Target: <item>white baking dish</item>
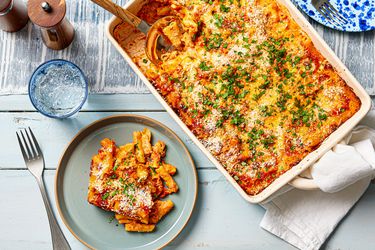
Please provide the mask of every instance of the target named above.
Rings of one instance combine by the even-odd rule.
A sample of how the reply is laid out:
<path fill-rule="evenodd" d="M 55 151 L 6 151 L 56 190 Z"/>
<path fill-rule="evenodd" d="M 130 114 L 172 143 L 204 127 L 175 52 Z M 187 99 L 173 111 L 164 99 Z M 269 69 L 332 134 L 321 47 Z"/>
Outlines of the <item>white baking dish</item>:
<path fill-rule="evenodd" d="M 107 29 L 107 35 L 109 39 L 135 72 L 142 80 L 161 104 L 164 106 L 167 111 L 189 136 L 202 151 L 222 173 L 240 194 L 243 198 L 252 203 L 258 203 L 264 200 L 283 186 L 292 181 L 301 188 L 309 189 L 310 187 L 304 185 L 300 180 L 296 180 L 301 172 L 305 171 L 315 161 L 336 144 L 364 117 L 371 107 L 371 99 L 364 89 L 333 52 L 294 5 L 288 0 L 278 0 L 278 2 L 286 6 L 291 15 L 304 31 L 309 35 L 317 49 L 322 53 L 337 71 L 338 73 L 354 91 L 362 103 L 360 110 L 352 117 L 343 124 L 324 141 L 319 148 L 309 154 L 298 164 L 278 178 L 259 194 L 252 196 L 247 194 L 227 172 L 224 168 L 209 152 L 187 127 L 143 74 L 128 55 L 113 37 L 113 29 L 122 21 L 115 17 L 110 20 Z M 135 14 L 136 14 L 148 0 L 132 0 L 124 7 Z"/>

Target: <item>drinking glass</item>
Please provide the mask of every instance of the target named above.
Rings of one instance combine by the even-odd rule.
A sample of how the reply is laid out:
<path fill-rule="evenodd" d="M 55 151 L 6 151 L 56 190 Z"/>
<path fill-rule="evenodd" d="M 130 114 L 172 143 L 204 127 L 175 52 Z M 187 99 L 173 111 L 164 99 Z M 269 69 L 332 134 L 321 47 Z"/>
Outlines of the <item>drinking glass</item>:
<path fill-rule="evenodd" d="M 80 68 L 72 62 L 60 59 L 56 59 L 45 62 L 36 69 L 32 75 L 29 82 L 29 97 L 34 107 L 41 113 L 46 116 L 53 118 L 67 118 L 77 113 L 81 109 L 87 98 L 88 92 L 88 84 L 85 76 Z"/>

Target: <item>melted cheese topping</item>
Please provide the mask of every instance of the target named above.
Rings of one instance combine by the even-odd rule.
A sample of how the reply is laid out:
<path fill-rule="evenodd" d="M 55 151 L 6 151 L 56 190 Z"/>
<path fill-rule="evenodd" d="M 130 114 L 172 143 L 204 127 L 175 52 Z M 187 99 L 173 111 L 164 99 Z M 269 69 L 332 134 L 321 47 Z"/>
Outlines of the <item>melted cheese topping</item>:
<path fill-rule="evenodd" d="M 163 15 L 174 15 L 179 17 L 185 33 L 191 35 L 191 40 L 184 39 L 185 47 L 182 51 L 176 51 L 163 55 L 163 62 L 159 65 L 150 64 L 144 52 L 143 46 L 145 37 L 125 24 L 121 24 L 114 30 L 114 36 L 150 81 L 190 129 L 218 160 L 248 194 L 256 195 L 282 174 L 300 162 L 306 155 L 314 150 L 337 128 L 359 110 L 361 103 L 351 89 L 317 50 L 309 38 L 292 19 L 286 8 L 273 0 L 171 0 L 169 1 L 152 1 L 144 6 L 137 15 L 151 23 L 159 18 L 159 9 L 163 8 Z"/>
<path fill-rule="evenodd" d="M 126 166 L 119 166 L 118 160 L 116 160 L 116 156 L 122 154 L 123 150 L 116 150 L 115 142 L 106 138 L 101 141 L 102 148 L 99 150 L 98 154 L 93 156 L 90 171 L 90 178 L 88 196 L 88 201 L 93 204 L 106 210 L 113 211 L 120 214 L 126 215 L 130 218 L 140 219 L 140 220 L 144 219 L 154 205 L 152 197 L 152 193 L 149 186 L 150 182 L 140 181 L 136 173 L 137 166 L 132 163 L 134 163 L 132 154 L 125 154 L 130 158 L 126 160 Z"/>

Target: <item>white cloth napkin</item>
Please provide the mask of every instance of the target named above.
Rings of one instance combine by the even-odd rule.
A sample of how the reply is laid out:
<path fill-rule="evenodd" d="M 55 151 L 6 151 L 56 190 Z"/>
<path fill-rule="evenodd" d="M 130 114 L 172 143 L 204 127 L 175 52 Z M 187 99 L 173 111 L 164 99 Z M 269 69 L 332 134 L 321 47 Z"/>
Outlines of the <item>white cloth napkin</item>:
<path fill-rule="evenodd" d="M 333 149 L 326 153 L 311 169 L 311 174 L 315 182 L 321 190 L 311 191 L 305 191 L 292 188 L 289 186 L 284 188 L 277 193 L 272 200 L 262 204 L 266 211 L 260 225 L 264 229 L 272 233 L 300 249 L 319 249 L 340 221 L 364 193 L 375 173 L 375 153 L 374 149 L 375 141 L 375 129 L 361 125 L 354 129 L 352 133 L 344 139 L 344 142 L 350 145 L 340 144 L 336 145 Z M 375 111 L 371 111 L 361 124 L 375 125 Z"/>

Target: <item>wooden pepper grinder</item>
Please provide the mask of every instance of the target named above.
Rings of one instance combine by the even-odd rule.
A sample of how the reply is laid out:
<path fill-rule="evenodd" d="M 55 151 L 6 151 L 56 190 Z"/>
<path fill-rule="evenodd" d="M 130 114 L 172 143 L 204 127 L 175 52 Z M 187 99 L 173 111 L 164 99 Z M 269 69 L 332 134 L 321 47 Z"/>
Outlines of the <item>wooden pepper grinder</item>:
<path fill-rule="evenodd" d="M 65 48 L 69 46 L 73 40 L 74 36 L 74 29 L 70 22 L 65 18 L 66 10 L 66 5 L 65 0 L 28 0 L 28 14 L 32 22 L 37 25 L 41 27 L 41 33 L 43 41 L 47 47 L 56 50 L 60 50 Z"/>
<path fill-rule="evenodd" d="M 27 13 L 27 9 L 25 5 L 22 0 L 0 0 L 0 29 L 9 32 L 15 32 L 20 30 L 27 24 L 29 19 Z"/>

